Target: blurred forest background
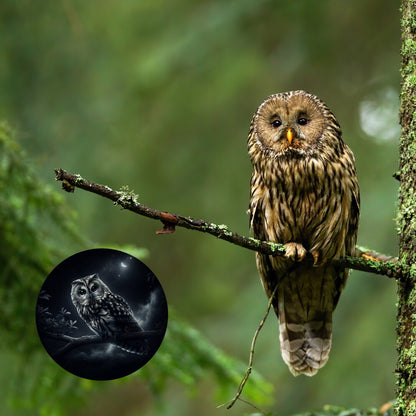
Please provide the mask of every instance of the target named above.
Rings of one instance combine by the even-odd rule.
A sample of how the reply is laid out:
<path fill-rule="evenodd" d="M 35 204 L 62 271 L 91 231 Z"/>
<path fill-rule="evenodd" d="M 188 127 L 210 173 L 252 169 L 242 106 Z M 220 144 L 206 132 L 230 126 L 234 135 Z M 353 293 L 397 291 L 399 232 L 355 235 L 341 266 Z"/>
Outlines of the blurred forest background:
<path fill-rule="evenodd" d="M 0 110 L 2 146 L 1 165 L 1 275 L 0 414 L 5 415 L 61 415 L 66 410 L 72 415 L 238 415 L 256 410 L 239 401 L 230 411 L 216 406 L 232 398 L 245 371 L 252 337 L 268 304 L 257 274 L 253 253 L 210 236 L 179 229 L 172 235 L 154 235 L 161 224 L 119 209 L 106 200 L 83 191 L 65 195 L 55 181 L 53 169 L 59 167 L 115 189 L 128 184 L 147 206 L 228 225 L 231 230 L 248 235 L 248 208 L 250 165 L 245 144 L 252 114 L 263 99 L 272 93 L 302 88 L 321 97 L 335 113 L 343 130 L 343 137 L 355 154 L 362 196 L 362 212 L 358 243 L 383 253 L 397 255 L 397 238 L 394 224 L 398 183 L 391 176 L 397 170 L 400 42 L 399 1 L 361 0 L 278 0 L 151 0 L 97 1 L 63 0 L 52 2 L 3 0 L 0 9 Z M 36 336 L 34 314 L 37 292 L 49 272 L 61 261 L 81 249 L 106 246 L 129 247 L 155 272 L 164 288 L 172 314 L 167 337 L 155 358 L 137 374 L 120 381 L 101 383 L 81 380 L 60 369 L 44 352 Z M 245 388 L 259 386 L 250 399 L 256 406 L 285 416 L 334 404 L 347 407 L 377 407 L 394 398 L 396 286 L 393 280 L 353 271 L 335 314 L 333 347 L 328 364 L 314 378 L 292 377 L 280 356 L 277 318 L 270 315 L 257 343 L 254 366 L 257 373 Z M 16 137 L 23 154 L 9 137 Z"/>

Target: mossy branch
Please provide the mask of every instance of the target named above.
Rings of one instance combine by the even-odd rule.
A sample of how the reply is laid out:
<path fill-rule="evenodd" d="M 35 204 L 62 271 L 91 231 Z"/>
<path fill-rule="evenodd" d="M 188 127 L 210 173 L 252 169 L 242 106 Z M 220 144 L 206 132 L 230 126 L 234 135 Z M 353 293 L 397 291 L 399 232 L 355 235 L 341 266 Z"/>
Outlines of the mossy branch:
<path fill-rule="evenodd" d="M 68 173 L 62 169 L 55 169 L 56 180 L 61 181 L 63 189 L 72 193 L 76 187 L 100 195 L 113 201 L 115 205 L 136 213 L 162 222 L 164 228 L 155 233 L 160 234 L 166 234 L 174 232 L 176 227 L 181 227 L 206 233 L 239 246 L 255 251 L 274 256 L 285 256 L 285 247 L 281 244 L 259 240 L 249 237 L 242 236 L 232 231 L 224 224 L 219 225 L 206 221 L 154 209 L 146 206 L 138 202 L 138 196 L 125 187 L 118 191 L 113 190 L 107 186 L 95 183 L 87 180 L 78 175 Z M 370 250 L 357 247 L 355 255 L 331 261 L 341 268 L 349 268 L 400 279 L 409 266 L 400 264 L 396 258 L 379 254 Z M 311 255 L 305 261 L 314 262 Z"/>

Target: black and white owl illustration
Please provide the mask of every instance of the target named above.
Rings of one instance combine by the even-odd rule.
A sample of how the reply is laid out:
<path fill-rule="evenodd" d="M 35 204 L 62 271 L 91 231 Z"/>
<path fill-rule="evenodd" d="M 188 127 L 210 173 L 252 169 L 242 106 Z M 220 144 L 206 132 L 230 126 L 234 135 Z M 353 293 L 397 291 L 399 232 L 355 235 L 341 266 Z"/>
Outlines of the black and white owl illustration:
<path fill-rule="evenodd" d="M 141 332 L 143 330 L 135 318 L 132 310 L 124 298 L 117 294 L 114 294 L 104 282 L 100 279 L 99 275 L 95 273 L 72 281 L 71 298 L 73 303 L 79 315 L 85 322 L 91 330 L 100 336 L 104 339 L 116 339 L 124 334 Z"/>
<path fill-rule="evenodd" d="M 286 249 L 286 259 L 256 253 L 256 263 L 265 290 L 269 299 L 276 287 L 278 287 L 272 303 L 278 317 L 282 357 L 294 375 L 304 374 L 312 376 L 327 362 L 332 341 L 332 315 L 348 276 L 348 270 L 336 266 L 329 261 L 354 254 L 359 216 L 359 189 L 353 154 L 341 137 L 341 129 L 334 115 L 319 98 L 304 91 L 291 91 L 270 96 L 262 103 L 253 116 L 248 139 L 248 149 L 253 168 L 250 193 L 250 226 L 256 238 L 283 244 Z M 313 264 L 302 261 L 309 252 L 314 260 Z"/>
<path fill-rule="evenodd" d="M 126 376 L 142 367 L 154 356 L 162 342 L 166 331 L 168 319 L 168 307 L 163 288 L 155 275 L 144 263 L 127 253 L 107 248 L 97 248 L 77 253 L 69 257 L 56 266 L 47 277 L 40 290 L 36 307 L 36 321 L 39 337 L 45 349 L 54 361 L 64 369 L 80 377 L 95 380 L 110 380 Z"/>

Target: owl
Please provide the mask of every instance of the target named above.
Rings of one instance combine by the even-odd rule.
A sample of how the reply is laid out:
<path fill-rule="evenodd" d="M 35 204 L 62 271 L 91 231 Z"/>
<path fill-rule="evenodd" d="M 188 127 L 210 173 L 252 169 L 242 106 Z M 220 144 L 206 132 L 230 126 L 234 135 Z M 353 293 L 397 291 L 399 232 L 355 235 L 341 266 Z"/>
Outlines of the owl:
<path fill-rule="evenodd" d="M 115 339 L 121 335 L 131 333 L 140 332 L 143 330 L 136 320 L 130 307 L 124 298 L 119 295 L 113 293 L 105 283 L 100 278 L 98 274 L 92 274 L 72 281 L 71 294 L 71 299 L 79 315 L 93 332 L 105 339 Z"/>
<path fill-rule="evenodd" d="M 328 359 L 332 341 L 332 315 L 348 276 L 349 271 L 332 264 L 331 260 L 354 254 L 359 217 L 359 190 L 353 153 L 343 141 L 340 127 L 335 117 L 325 104 L 317 97 L 304 91 L 292 91 L 269 96 L 259 107 L 253 117 L 248 138 L 248 151 L 253 168 L 250 193 L 250 226 L 255 238 L 283 244 L 286 250 L 285 258 L 256 253 L 256 262 L 263 286 L 269 299 L 276 288 L 272 304 L 279 320 L 280 345 L 283 359 L 293 374 L 315 375 Z M 310 256 L 313 261 L 301 261 Z"/>

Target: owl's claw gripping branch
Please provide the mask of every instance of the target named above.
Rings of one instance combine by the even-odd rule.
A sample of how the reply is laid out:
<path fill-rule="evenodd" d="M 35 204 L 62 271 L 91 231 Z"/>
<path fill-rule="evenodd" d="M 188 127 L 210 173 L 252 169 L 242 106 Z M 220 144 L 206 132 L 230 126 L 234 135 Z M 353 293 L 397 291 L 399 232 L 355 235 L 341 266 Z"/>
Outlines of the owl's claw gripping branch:
<path fill-rule="evenodd" d="M 76 187 L 112 200 L 114 204 L 133 212 L 162 222 L 164 228 L 155 233 L 160 234 L 166 234 L 173 233 L 177 226 L 206 233 L 248 249 L 273 256 L 285 256 L 286 252 L 285 246 L 277 243 L 262 241 L 249 237 L 242 236 L 228 229 L 227 225 L 218 225 L 202 220 L 157 210 L 146 206 L 138 202 L 138 196 L 126 188 L 116 191 L 106 186 L 89 181 L 76 174 L 71 174 L 62 169 L 55 169 L 56 180 L 63 182 L 63 189 L 72 193 Z M 375 253 L 369 250 L 364 250 L 357 248 L 356 253 L 352 258 L 351 256 L 331 261 L 341 268 L 345 267 L 395 278 L 400 279 L 409 266 L 401 263 L 395 258 Z M 304 261 L 311 261 L 311 256 L 307 255 Z"/>

